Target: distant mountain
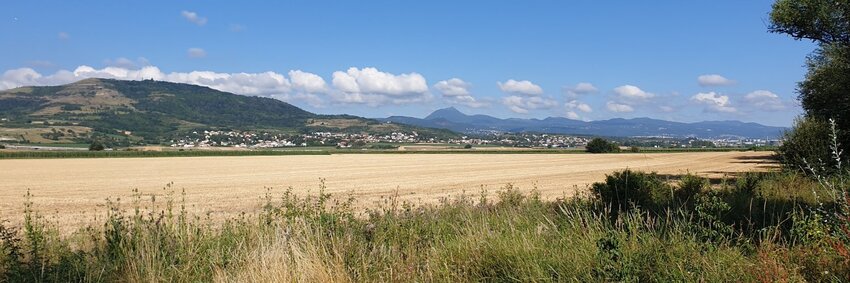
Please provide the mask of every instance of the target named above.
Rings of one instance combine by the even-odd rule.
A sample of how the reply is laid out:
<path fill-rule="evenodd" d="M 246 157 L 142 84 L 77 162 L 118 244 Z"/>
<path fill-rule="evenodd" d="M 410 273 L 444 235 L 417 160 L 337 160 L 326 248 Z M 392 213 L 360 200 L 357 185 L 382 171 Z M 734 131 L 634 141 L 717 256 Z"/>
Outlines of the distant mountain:
<path fill-rule="evenodd" d="M 439 135 L 454 135 L 446 130 L 427 129 L 403 125 L 382 123 L 371 119 L 345 115 L 317 115 L 276 99 L 233 94 L 201 86 L 150 80 L 136 81 L 105 79 L 86 79 L 71 84 L 56 86 L 22 87 L 0 92 L 0 127 L 25 128 L 44 128 L 44 122 L 62 125 L 75 125 L 87 128 L 92 131 L 112 135 L 123 135 L 133 139 L 157 140 L 194 129 L 221 129 L 293 132 L 318 131 L 337 131 L 383 133 L 398 131 L 415 131 Z"/>
<path fill-rule="evenodd" d="M 467 115 L 452 107 L 437 110 L 423 119 L 403 116 L 394 116 L 377 120 L 427 127 L 441 128 L 466 133 L 478 133 L 488 131 L 513 132 L 538 132 L 542 133 L 624 137 L 641 136 L 693 137 L 706 138 L 731 137 L 760 138 L 778 138 L 785 128 L 761 125 L 756 123 L 746 123 L 738 121 L 711 121 L 692 123 L 684 123 L 646 118 L 625 119 L 621 118 L 588 122 L 558 117 L 551 117 L 543 119 L 520 119 L 516 118 L 502 119 L 484 115 Z"/>

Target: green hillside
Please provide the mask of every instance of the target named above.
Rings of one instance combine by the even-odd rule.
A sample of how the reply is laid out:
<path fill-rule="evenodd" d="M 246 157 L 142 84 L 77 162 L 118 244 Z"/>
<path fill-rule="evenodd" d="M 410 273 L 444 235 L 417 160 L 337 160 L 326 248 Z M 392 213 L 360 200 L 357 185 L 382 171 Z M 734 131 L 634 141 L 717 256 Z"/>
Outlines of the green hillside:
<path fill-rule="evenodd" d="M 219 129 L 272 131 L 297 133 L 317 130 L 352 131 L 376 133 L 404 130 L 413 131 L 417 130 L 435 135 L 454 135 L 449 131 L 426 129 L 387 123 L 351 116 L 328 116 L 314 114 L 282 101 L 270 98 L 237 95 L 200 86 L 149 80 L 141 81 L 130 81 L 106 79 L 87 79 L 62 86 L 23 87 L 0 92 L 0 128 L 30 129 L 34 132 L 42 131 L 42 136 L 53 134 L 43 130 L 50 125 L 88 128 L 91 133 L 106 135 L 119 135 L 134 141 L 153 143 L 195 129 Z"/>

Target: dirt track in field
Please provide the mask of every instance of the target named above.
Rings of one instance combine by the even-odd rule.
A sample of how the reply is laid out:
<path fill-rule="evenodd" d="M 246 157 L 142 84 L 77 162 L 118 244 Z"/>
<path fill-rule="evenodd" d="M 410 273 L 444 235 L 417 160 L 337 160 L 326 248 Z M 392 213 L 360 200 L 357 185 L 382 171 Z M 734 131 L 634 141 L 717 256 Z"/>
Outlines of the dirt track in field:
<path fill-rule="evenodd" d="M 165 184 L 173 182 L 179 199 L 179 191 L 185 187 L 188 210 L 199 215 L 231 216 L 241 212 L 255 211 L 269 186 L 277 197 L 289 186 L 298 194 L 318 191 L 320 177 L 325 179 L 326 191 L 338 196 L 351 194 L 357 199 L 357 206 L 367 207 L 397 192 L 401 199 L 415 202 L 433 202 L 442 197 L 459 194 L 463 191 L 476 195 L 483 187 L 492 193 L 509 182 L 525 191 L 535 187 L 546 198 L 569 196 L 585 189 L 591 183 L 602 180 L 606 173 L 626 168 L 669 174 L 693 173 L 716 178 L 752 170 L 767 170 L 774 166 L 767 158 L 771 152 L 703 152 L 696 153 L 606 154 L 601 155 L 581 154 L 344 154 L 325 156 L 269 156 L 213 157 L 64 159 L 0 160 L 0 220 L 20 221 L 26 190 L 31 189 L 36 209 L 62 226 L 76 227 L 105 212 L 105 199 L 120 197 L 125 205 L 134 188 L 146 195 L 152 194 L 163 195 Z"/>

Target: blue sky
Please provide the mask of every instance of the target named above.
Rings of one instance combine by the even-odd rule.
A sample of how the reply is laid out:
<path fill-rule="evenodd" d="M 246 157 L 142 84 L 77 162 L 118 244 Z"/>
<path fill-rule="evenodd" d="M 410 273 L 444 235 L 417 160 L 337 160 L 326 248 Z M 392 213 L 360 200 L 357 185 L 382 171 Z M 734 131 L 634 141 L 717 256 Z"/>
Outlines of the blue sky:
<path fill-rule="evenodd" d="M 766 32 L 771 1 L 265 1 L 138 1 L 17 1 L 0 4 L 0 89 L 33 84 L 61 84 L 87 77 L 146 78 L 200 84 L 241 94 L 276 97 L 317 113 L 345 113 L 370 117 L 393 115 L 424 116 L 436 109 L 454 106 L 465 112 L 507 117 L 537 118 L 559 116 L 585 120 L 646 117 L 679 121 L 740 120 L 787 127 L 801 111 L 794 92 L 796 82 L 803 78 L 805 56 L 815 48 L 813 44 Z"/>

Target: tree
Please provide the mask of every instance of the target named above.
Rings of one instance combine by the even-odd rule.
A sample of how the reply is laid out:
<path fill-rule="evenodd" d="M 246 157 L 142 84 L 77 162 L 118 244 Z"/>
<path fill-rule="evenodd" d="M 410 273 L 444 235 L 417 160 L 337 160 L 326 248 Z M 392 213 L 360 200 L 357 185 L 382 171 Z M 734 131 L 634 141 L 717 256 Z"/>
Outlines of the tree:
<path fill-rule="evenodd" d="M 796 121 L 793 130 L 785 133 L 783 139 L 783 143 L 777 150 L 781 159 L 782 163 L 786 168 L 802 170 L 810 166 L 814 168 L 834 168 L 830 154 L 829 141 L 828 137 L 830 133 L 828 124 L 817 119 L 811 118 L 801 118 Z"/>
<path fill-rule="evenodd" d="M 769 28 L 769 32 L 787 34 L 798 40 L 806 39 L 823 44 L 839 44 L 846 45 L 850 44 L 850 1 L 846 0 L 779 0 L 774 3 L 770 16 L 771 24 Z"/>
<path fill-rule="evenodd" d="M 601 138 L 595 138 L 589 142 L 586 146 L 587 152 L 594 153 L 604 153 L 619 152 L 619 147 L 617 144 L 613 143 Z"/>
<path fill-rule="evenodd" d="M 96 141 L 94 141 L 90 144 L 89 149 L 91 151 L 101 151 L 105 149 L 105 147 L 102 142 Z"/>
<path fill-rule="evenodd" d="M 829 118 L 835 120 L 838 140 L 845 150 L 850 146 L 850 0 L 779 0 L 774 3 L 770 16 L 769 32 L 786 34 L 798 40 L 810 40 L 818 44 L 818 48 L 807 58 L 807 73 L 803 81 L 798 84 L 798 97 L 805 112 L 806 119 L 798 122 L 793 131 L 785 135 L 787 145 L 779 151 L 786 166 L 799 167 L 803 158 L 811 162 L 820 158 L 824 153 L 815 153 L 814 150 L 821 150 L 821 145 L 829 139 L 828 131 L 823 130 Z M 806 150 L 807 145 L 811 150 Z"/>

